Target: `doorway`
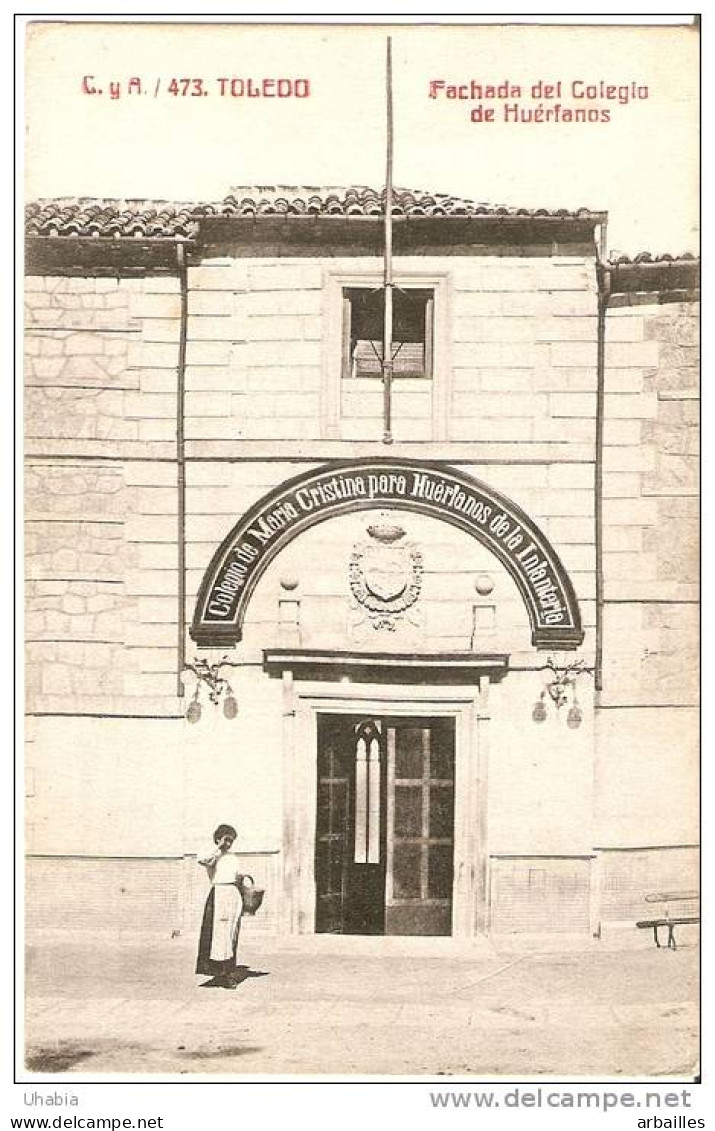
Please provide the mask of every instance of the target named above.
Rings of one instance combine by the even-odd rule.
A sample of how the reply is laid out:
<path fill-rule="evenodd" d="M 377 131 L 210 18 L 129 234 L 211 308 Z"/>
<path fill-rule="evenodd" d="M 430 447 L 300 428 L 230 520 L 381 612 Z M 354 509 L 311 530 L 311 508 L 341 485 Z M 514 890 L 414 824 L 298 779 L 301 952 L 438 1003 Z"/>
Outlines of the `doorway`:
<path fill-rule="evenodd" d="M 317 794 L 315 857 L 316 899 L 316 933 L 380 935 L 450 935 L 452 931 L 452 901 L 454 854 L 455 723 L 453 718 L 369 716 L 318 715 Z"/>

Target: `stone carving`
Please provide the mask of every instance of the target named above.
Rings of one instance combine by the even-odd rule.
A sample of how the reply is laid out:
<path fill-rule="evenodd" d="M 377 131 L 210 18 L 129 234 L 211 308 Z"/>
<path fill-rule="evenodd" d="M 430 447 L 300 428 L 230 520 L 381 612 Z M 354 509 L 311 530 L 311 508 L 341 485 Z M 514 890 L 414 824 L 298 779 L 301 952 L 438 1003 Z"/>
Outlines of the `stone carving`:
<path fill-rule="evenodd" d="M 418 601 L 422 585 L 423 563 L 422 554 L 414 542 L 404 541 L 405 531 L 401 526 L 386 520 L 371 525 L 366 529 L 371 541 L 355 543 L 349 562 L 349 584 L 355 601 L 365 612 L 374 629 L 394 632 L 403 615 Z"/>

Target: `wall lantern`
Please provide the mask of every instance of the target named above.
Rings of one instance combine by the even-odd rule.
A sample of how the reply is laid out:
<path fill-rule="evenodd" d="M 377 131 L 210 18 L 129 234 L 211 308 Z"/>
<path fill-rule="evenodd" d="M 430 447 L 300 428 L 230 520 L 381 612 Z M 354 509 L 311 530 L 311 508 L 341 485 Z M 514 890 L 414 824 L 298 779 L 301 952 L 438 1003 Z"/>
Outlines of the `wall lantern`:
<path fill-rule="evenodd" d="M 595 669 L 587 667 L 581 658 L 565 666 L 558 666 L 553 659 L 549 658 L 543 670 L 551 673 L 551 677 L 547 682 L 532 710 L 532 718 L 534 722 L 541 723 L 547 719 L 547 704 L 549 699 L 558 711 L 563 707 L 569 705 L 566 720 L 567 726 L 571 729 L 578 729 L 583 719 L 583 714 L 577 698 L 577 681 L 581 675 L 593 675 Z"/>
<path fill-rule="evenodd" d="M 238 704 L 228 679 L 221 674 L 221 669 L 229 667 L 239 667 L 240 665 L 229 660 L 224 656 L 221 660 L 211 664 L 207 659 L 197 658 L 192 663 L 185 663 L 185 670 L 191 671 L 196 677 L 197 681 L 193 696 L 186 711 L 186 720 L 191 723 L 199 722 L 202 714 L 201 695 L 202 686 L 208 688 L 208 700 L 217 707 L 222 700 L 224 717 L 230 720 L 235 719 L 238 713 Z"/>

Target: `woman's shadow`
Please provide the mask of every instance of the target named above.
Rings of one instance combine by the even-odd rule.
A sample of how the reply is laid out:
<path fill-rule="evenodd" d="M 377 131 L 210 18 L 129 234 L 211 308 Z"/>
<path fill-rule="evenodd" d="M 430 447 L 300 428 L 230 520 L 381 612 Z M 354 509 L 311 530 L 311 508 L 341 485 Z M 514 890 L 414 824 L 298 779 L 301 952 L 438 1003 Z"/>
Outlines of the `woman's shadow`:
<path fill-rule="evenodd" d="M 199 988 L 226 988 L 235 989 L 245 981 L 252 978 L 257 978 L 269 976 L 269 972 L 254 970 L 245 965 L 239 965 L 231 975 L 226 977 L 216 976 L 201 984 Z"/>

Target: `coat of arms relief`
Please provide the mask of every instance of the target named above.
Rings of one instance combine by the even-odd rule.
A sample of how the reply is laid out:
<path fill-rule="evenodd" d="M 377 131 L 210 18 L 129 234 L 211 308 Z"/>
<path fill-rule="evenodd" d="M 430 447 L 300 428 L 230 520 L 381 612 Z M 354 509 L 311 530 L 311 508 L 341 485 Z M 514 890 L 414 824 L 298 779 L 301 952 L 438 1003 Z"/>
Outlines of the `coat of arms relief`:
<path fill-rule="evenodd" d="M 350 625 L 351 633 L 357 640 L 375 632 L 387 632 L 413 638 L 421 633 L 422 619 L 416 606 L 422 590 L 423 556 L 416 543 L 406 538 L 406 532 L 402 526 L 387 517 L 367 526 L 368 539 L 355 543 L 349 561 L 349 583 L 352 596 Z"/>

